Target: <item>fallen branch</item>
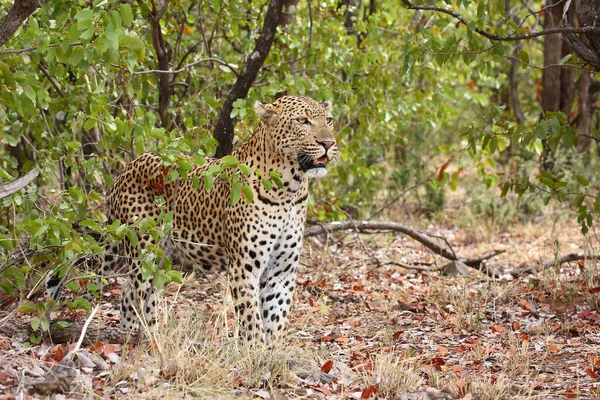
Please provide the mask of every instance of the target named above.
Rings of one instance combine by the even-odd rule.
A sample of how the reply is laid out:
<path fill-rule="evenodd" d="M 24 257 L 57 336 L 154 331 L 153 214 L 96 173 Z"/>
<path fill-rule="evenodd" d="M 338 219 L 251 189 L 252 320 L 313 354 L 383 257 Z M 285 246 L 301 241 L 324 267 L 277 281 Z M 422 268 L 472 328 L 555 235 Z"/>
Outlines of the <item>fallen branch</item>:
<path fill-rule="evenodd" d="M 549 260 L 540 264 L 527 266 L 523 268 L 513 270 L 509 273 L 514 277 L 517 277 L 527 273 L 533 273 L 537 271 L 551 268 L 557 265 L 561 265 L 565 263 L 576 261 L 587 260 L 600 260 L 600 254 L 593 254 L 591 255 L 574 253 L 570 253 L 553 260 Z"/>
<path fill-rule="evenodd" d="M 73 322 L 68 328 L 57 328 L 56 323 L 52 321 L 49 332 L 53 342 L 57 344 L 68 343 L 74 343 L 81 337 L 81 345 L 91 345 L 101 341 L 105 343 L 128 343 L 135 344 L 135 336 L 117 327 L 90 325 L 84 337 L 81 336 L 85 324 L 78 322 Z M 28 337 L 33 333 L 30 323 L 22 321 L 16 318 L 7 321 L 0 326 L 0 333 L 10 337 L 17 337 L 21 335 Z"/>
<path fill-rule="evenodd" d="M 0 185 L 0 199 L 8 196 L 20 190 L 29 184 L 31 181 L 37 177 L 40 171 L 37 167 L 32 170 L 23 176 L 11 182 L 4 184 Z"/>
<path fill-rule="evenodd" d="M 400 232 L 418 241 L 436 254 L 449 260 L 456 261 L 460 261 L 470 267 L 481 270 L 484 261 L 504 252 L 506 250 L 495 250 L 478 257 L 470 258 L 458 256 L 454 252 L 439 245 L 430 239 L 432 235 L 403 224 L 394 222 L 349 221 L 342 221 L 321 225 L 317 225 L 306 228 L 304 234 L 304 238 L 346 230 L 355 230 L 364 233 Z"/>

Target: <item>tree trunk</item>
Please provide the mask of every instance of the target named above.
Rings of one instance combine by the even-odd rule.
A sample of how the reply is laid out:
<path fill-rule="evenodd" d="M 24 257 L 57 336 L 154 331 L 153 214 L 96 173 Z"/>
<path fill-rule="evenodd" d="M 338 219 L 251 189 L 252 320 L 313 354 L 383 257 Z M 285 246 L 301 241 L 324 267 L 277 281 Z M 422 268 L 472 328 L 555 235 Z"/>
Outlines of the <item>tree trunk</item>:
<path fill-rule="evenodd" d="M 577 86 L 579 94 L 579 113 L 577 119 L 577 125 L 579 132 L 586 136 L 580 136 L 578 147 L 581 152 L 585 152 L 589 148 L 591 141 L 590 136 L 589 138 L 590 133 L 592 110 L 592 105 L 590 99 L 590 94 L 591 80 L 590 73 L 583 71 L 577 83 Z"/>
<path fill-rule="evenodd" d="M 544 69 L 542 75 L 542 97 L 541 102 L 543 113 L 560 111 L 561 103 L 562 80 L 561 68 L 559 65 L 562 55 L 562 51 L 563 43 L 561 34 L 545 35 L 544 42 Z M 563 6 L 559 4 L 562 0 L 548 0 L 545 6 L 546 7 L 543 27 L 546 29 L 559 28 L 562 14 Z M 544 150 L 542 158 L 542 169 L 551 171 L 554 165 L 552 152 L 545 140 L 544 143 Z"/>
<path fill-rule="evenodd" d="M 237 99 L 241 99 L 246 97 L 251 86 L 270 51 L 282 12 L 284 0 L 271 0 L 270 4 L 265 16 L 263 27 L 260 37 L 256 41 L 255 47 L 249 58 L 246 61 L 243 68 L 234 85 L 229 92 L 221 110 L 214 131 L 214 137 L 219 142 L 215 156 L 219 158 L 231 153 L 233 149 L 234 127 L 234 121 L 231 117 L 231 113 L 233 109 L 233 104 Z"/>
<path fill-rule="evenodd" d="M 41 6 L 38 0 L 15 0 L 15 2 L 4 19 L 0 23 L 0 46 L 3 46 L 14 34 L 22 24 L 35 10 Z"/>

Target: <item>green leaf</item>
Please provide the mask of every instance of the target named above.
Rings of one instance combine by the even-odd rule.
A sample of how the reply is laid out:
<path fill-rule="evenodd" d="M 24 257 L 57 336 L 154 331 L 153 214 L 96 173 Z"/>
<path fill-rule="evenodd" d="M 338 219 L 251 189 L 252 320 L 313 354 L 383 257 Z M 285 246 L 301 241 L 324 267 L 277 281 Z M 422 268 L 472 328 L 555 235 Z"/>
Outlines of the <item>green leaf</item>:
<path fill-rule="evenodd" d="M 250 176 L 251 172 L 249 167 L 246 164 L 240 163 L 239 166 L 240 171 L 246 176 Z"/>
<path fill-rule="evenodd" d="M 227 168 L 228 167 L 238 166 L 239 162 L 235 156 L 229 155 L 225 155 L 221 160 L 223 167 Z"/>
<path fill-rule="evenodd" d="M 37 331 L 39 329 L 40 325 L 41 322 L 39 317 L 33 317 L 31 320 L 31 327 L 33 331 Z"/>
<path fill-rule="evenodd" d="M 36 94 L 33 88 L 29 85 L 28 85 L 24 87 L 24 92 L 27 97 L 33 102 L 37 101 L 36 100 Z"/>
<path fill-rule="evenodd" d="M 75 293 L 79 292 L 80 288 L 79 284 L 77 282 L 73 281 L 70 282 L 66 284 L 66 288 Z"/>
<path fill-rule="evenodd" d="M 169 277 L 171 281 L 181 284 L 182 282 L 182 274 L 180 271 L 174 270 L 168 270 L 170 271 L 166 272 L 167 276 Z"/>
<path fill-rule="evenodd" d="M 127 27 L 131 27 L 133 20 L 133 13 L 131 7 L 128 3 L 123 3 L 120 5 L 119 12 L 125 26 Z"/>
<path fill-rule="evenodd" d="M 261 182 L 263 186 L 266 190 L 271 190 L 273 186 L 271 182 L 267 179 L 265 178 L 261 178 Z"/>
<path fill-rule="evenodd" d="M 213 177 L 212 176 L 207 174 L 208 175 L 204 175 L 203 180 L 203 184 L 204 190 L 208 193 L 210 193 L 212 189 L 214 181 Z"/>
<path fill-rule="evenodd" d="M 49 321 L 46 317 L 42 317 L 40 320 L 41 329 L 45 332 L 49 331 L 50 326 L 50 322 Z"/>
<path fill-rule="evenodd" d="M 586 186 L 588 186 L 590 182 L 588 179 L 581 175 L 577 175 L 577 179 L 581 185 Z"/>
<path fill-rule="evenodd" d="M 75 15 L 75 19 L 79 22 L 84 21 L 91 20 L 93 16 L 93 10 L 88 8 L 80 11 Z"/>
<path fill-rule="evenodd" d="M 246 203 L 249 204 L 253 201 L 254 197 L 254 194 L 252 189 L 248 184 L 244 184 L 242 187 L 242 189 Z"/>
<path fill-rule="evenodd" d="M 89 312 L 92 309 L 88 300 L 82 297 L 77 297 L 73 302 L 73 308 L 76 309 L 82 309 Z"/>
<path fill-rule="evenodd" d="M 231 199 L 231 205 L 236 205 L 239 201 L 241 198 L 242 186 L 239 182 L 235 181 L 236 182 L 232 182 Z"/>
<path fill-rule="evenodd" d="M 270 176 L 273 181 L 279 188 L 284 188 L 282 180 L 281 182 L 281 177 L 279 173 L 276 171 L 271 171 L 270 174 Z"/>
<path fill-rule="evenodd" d="M 56 323 L 56 327 L 60 329 L 65 329 L 71 326 L 72 324 L 70 322 L 66 321 L 59 321 L 57 322 Z"/>
<path fill-rule="evenodd" d="M 33 313 L 37 311 L 37 307 L 36 303 L 33 302 L 28 300 L 23 300 L 18 310 L 21 313 Z"/>
<path fill-rule="evenodd" d="M 92 38 L 96 30 L 96 28 L 97 27 L 93 26 L 91 27 L 82 33 L 80 35 L 80 39 L 84 41 L 86 41 Z"/>
<path fill-rule="evenodd" d="M 13 251 L 14 247 L 14 241 L 12 238 L 5 235 L 4 234 L 0 234 L 0 246 L 4 248 L 5 250 L 10 251 L 8 252 Z"/>

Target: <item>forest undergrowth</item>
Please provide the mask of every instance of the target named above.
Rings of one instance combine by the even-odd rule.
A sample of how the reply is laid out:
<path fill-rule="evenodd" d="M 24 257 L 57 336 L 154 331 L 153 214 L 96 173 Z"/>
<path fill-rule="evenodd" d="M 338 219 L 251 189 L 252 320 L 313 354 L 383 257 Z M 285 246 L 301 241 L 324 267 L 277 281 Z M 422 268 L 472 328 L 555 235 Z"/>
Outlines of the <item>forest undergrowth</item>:
<path fill-rule="evenodd" d="M 598 236 L 595 228 L 585 237 L 566 210 L 549 208 L 534 217 L 503 221 L 479 215 L 476 225 L 465 216 L 477 213 L 462 192 L 448 196 L 444 211 L 431 215 L 418 214 L 418 204 L 395 205 L 385 212 L 387 217 L 406 219 L 407 209 L 414 208 L 405 223 L 445 237 L 456 252 L 470 257 L 491 250 L 507 250 L 487 263 L 504 274 L 494 280 L 474 270 L 467 276 L 446 277 L 437 268 L 446 262 L 412 239 L 389 233 L 359 235 L 350 231 L 331 237 L 309 238 L 305 242 L 288 346 L 270 351 L 242 346 L 231 338 L 235 326 L 226 274 L 187 274 L 182 284 L 170 283 L 164 290 L 160 329 L 138 344 L 97 342 L 79 349 L 66 387 L 60 380 L 49 384 L 47 377 L 74 345 L 54 344 L 48 337 L 39 345 L 24 345 L 28 337 L 0 335 L 0 388 L 5 399 L 28 393 L 34 398 L 254 398 L 276 399 L 293 398 L 502 399 L 594 398 L 600 395 L 600 266 L 593 259 L 564 264 L 512 278 L 509 271 L 526 266 L 534 266 L 567 252 L 597 253 Z M 94 318 L 97 324 L 116 326 L 123 281 L 119 280 L 103 288 L 102 304 Z M 2 311 L 2 323 L 9 318 L 30 318 L 7 307 Z M 69 316 L 85 321 L 87 314 L 79 311 Z M 389 265 L 391 260 L 415 269 Z"/>

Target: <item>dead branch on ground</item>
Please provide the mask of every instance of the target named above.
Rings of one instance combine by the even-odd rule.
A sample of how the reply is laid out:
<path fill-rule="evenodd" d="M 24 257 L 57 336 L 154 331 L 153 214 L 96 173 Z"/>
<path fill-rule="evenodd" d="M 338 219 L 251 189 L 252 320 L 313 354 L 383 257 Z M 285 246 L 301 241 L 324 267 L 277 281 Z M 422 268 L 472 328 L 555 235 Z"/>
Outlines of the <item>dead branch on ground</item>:
<path fill-rule="evenodd" d="M 542 263 L 534 265 L 530 265 L 522 268 L 518 268 L 513 270 L 509 272 L 513 277 L 518 277 L 524 274 L 531 274 L 541 270 L 549 269 L 555 266 L 561 265 L 565 263 L 576 261 L 589 260 L 600 260 L 600 254 L 585 254 L 572 253 L 561 256 L 560 258 L 546 261 Z"/>
<path fill-rule="evenodd" d="M 455 254 L 452 249 L 447 249 L 434 242 L 430 237 L 436 237 L 426 232 L 417 230 L 409 226 L 400 223 L 392 222 L 351 221 L 350 221 L 342 221 L 320 225 L 312 226 L 305 229 L 304 238 L 315 236 L 322 234 L 329 234 L 333 232 L 347 230 L 355 230 L 362 233 L 400 232 L 416 240 L 436 254 L 453 261 L 460 261 L 468 266 L 482 271 L 484 261 L 504 252 L 506 250 L 495 250 L 474 258 L 463 257 Z"/>
<path fill-rule="evenodd" d="M 116 327 L 106 326 L 100 326 L 93 324 L 88 327 L 85 336 L 81 339 L 81 335 L 85 323 L 79 322 L 72 322 L 70 326 L 66 328 L 58 328 L 55 321 L 50 324 L 49 334 L 55 344 L 70 343 L 76 343 L 80 338 L 83 345 L 91 345 L 101 341 L 105 343 L 130 343 L 135 344 L 135 335 Z M 10 337 L 14 337 L 20 335 L 30 335 L 34 333 L 29 322 L 25 322 L 18 318 L 6 321 L 0 327 L 0 333 Z"/>

